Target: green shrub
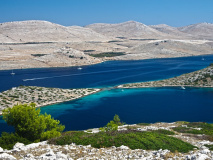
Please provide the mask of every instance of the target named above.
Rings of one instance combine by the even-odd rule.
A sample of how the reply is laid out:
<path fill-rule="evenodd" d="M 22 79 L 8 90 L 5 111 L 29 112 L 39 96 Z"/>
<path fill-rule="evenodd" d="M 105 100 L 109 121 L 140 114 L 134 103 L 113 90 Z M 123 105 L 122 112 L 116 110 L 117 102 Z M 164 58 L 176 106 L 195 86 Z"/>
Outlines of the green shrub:
<path fill-rule="evenodd" d="M 178 132 L 185 133 L 198 134 L 202 134 L 209 135 L 213 136 L 213 124 L 209 124 L 204 122 L 190 122 L 192 123 L 188 123 L 187 126 L 188 127 L 183 127 L 181 126 L 173 128 L 173 130 L 177 131 Z M 201 130 L 193 129 L 195 128 L 202 128 Z"/>
<path fill-rule="evenodd" d="M 111 121 L 105 126 L 99 129 L 99 130 L 103 132 L 106 131 L 114 131 L 118 130 L 118 126 L 124 124 L 122 123 L 121 122 L 119 116 L 115 114 L 115 115 L 112 121 Z"/>
<path fill-rule="evenodd" d="M 25 138 L 21 137 L 16 133 L 14 134 L 15 133 L 8 134 L 10 133 L 3 132 L 0 138 L 0 147 L 2 147 L 4 149 L 12 149 L 14 145 L 18 142 L 26 144 L 28 144 L 33 143 Z"/>
<path fill-rule="evenodd" d="M 113 57 L 118 56 L 125 55 L 124 52 L 102 52 L 104 53 L 94 54 L 90 54 L 90 56 L 95 57 Z"/>
<path fill-rule="evenodd" d="M 64 130 L 65 126 L 58 124 L 61 122 L 52 118 L 51 119 L 51 115 L 44 114 L 40 114 L 40 109 L 36 109 L 34 103 L 29 104 L 31 105 L 23 104 L 25 105 L 16 105 L 12 108 L 7 108 L 3 110 L 3 118 L 7 123 L 9 125 L 13 126 L 15 129 L 15 133 L 16 133 L 21 137 L 28 139 L 30 141 L 35 141 L 46 140 L 53 137 L 60 136 L 61 132 Z"/>
<path fill-rule="evenodd" d="M 209 148 L 209 150 L 213 151 L 213 145 L 204 145 Z"/>
<path fill-rule="evenodd" d="M 154 133 L 158 133 L 166 135 L 175 135 L 175 133 L 171 131 L 162 129 L 157 130 L 151 131 Z"/>

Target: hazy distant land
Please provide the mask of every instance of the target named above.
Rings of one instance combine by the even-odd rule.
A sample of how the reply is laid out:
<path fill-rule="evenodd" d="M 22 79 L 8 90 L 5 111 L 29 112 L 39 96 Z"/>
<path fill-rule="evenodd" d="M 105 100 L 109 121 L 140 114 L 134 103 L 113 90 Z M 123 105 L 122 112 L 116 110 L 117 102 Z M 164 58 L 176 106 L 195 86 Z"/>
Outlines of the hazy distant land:
<path fill-rule="evenodd" d="M 76 26 L 71 26 L 67 27 L 49 22 L 45 21 L 31 20 L 33 21 L 25 21 L 1 23 L 0 28 L 0 70 L 27 68 L 56 67 L 76 66 L 93 64 L 108 60 L 134 60 L 156 58 L 178 57 L 200 55 L 213 53 L 213 24 L 207 23 L 202 23 L 178 28 L 169 26 L 164 24 L 150 26 L 134 21 L 130 21 L 118 24 L 92 24 L 84 27 Z"/>

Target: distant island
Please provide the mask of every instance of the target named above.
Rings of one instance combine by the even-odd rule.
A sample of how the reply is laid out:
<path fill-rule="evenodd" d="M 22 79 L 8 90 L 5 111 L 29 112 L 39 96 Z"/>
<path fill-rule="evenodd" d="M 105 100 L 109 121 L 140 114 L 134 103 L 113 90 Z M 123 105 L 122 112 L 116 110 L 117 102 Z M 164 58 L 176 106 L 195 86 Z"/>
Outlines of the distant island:
<path fill-rule="evenodd" d="M 0 33 L 5 33 L 0 35 L 0 56 L 0 70 L 6 70 L 30 68 L 66 67 L 71 66 L 78 66 L 95 64 L 110 60 L 136 60 L 158 58 L 164 58 L 181 57 L 212 54 L 213 52 L 213 24 L 209 23 L 202 23 L 181 27 L 172 27 L 165 24 L 153 25 L 149 26 L 135 21 L 131 21 L 115 24 L 109 24 L 99 23 L 88 25 L 84 27 L 76 26 L 64 26 L 46 21 L 36 20 L 31 20 L 27 21 L 20 21 L 0 23 Z"/>

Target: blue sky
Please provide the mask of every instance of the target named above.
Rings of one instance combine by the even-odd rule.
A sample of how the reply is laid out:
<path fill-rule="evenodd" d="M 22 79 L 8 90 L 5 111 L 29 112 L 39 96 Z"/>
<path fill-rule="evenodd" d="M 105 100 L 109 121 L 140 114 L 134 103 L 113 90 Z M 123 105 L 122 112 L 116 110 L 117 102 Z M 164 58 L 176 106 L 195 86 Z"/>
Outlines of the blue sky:
<path fill-rule="evenodd" d="M 78 25 L 82 26 L 94 23 L 118 23 L 131 20 L 137 21 L 143 23 L 147 25 L 162 24 L 166 24 L 177 27 L 191 24 L 204 22 L 213 23 L 213 0 L 0 0 L 0 23 L 11 21 L 34 20 L 45 20 L 67 26 L 74 25 Z"/>

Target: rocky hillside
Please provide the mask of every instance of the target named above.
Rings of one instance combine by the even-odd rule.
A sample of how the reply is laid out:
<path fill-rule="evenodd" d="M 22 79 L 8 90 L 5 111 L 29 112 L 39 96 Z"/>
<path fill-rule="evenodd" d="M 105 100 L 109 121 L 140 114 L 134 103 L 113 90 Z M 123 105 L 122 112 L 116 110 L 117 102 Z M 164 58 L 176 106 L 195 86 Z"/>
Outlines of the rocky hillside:
<path fill-rule="evenodd" d="M 191 39 L 195 38 L 193 35 L 182 32 L 177 28 L 176 27 L 172 27 L 168 25 L 164 24 L 160 24 L 158 25 L 150 25 L 150 27 L 159 31 L 170 35 L 178 38 Z"/>
<path fill-rule="evenodd" d="M 132 21 L 116 24 L 92 24 L 84 27 L 76 26 L 70 26 L 68 27 L 46 21 L 33 20 L 29 21 L 22 21 L 2 23 L 0 25 L 0 70 L 27 68 L 55 67 L 78 66 L 100 63 L 107 60 L 135 60 L 153 58 L 165 58 L 209 54 L 213 54 L 212 24 L 203 24 L 190 26 L 179 28 L 171 27 L 167 25 L 162 25 L 148 26 L 138 22 Z M 110 56 L 106 55 L 110 52 Z"/>
<path fill-rule="evenodd" d="M 191 73 L 181 75 L 181 76 L 176 77 L 168 79 L 158 81 L 154 81 L 137 83 L 128 84 L 120 85 L 117 87 L 122 88 L 131 88 L 150 87 L 156 87 L 175 86 L 181 86 L 202 87 L 213 87 L 213 65 L 211 64 L 210 66 L 201 70 L 196 71 Z"/>
<path fill-rule="evenodd" d="M 134 38 L 151 39 L 157 39 L 168 36 L 163 33 L 144 24 L 134 21 L 130 21 L 126 22 L 117 24 L 105 24 L 101 23 L 93 24 L 86 26 L 86 28 L 89 28 L 99 33 L 103 34 L 107 36 L 116 37 Z"/>
<path fill-rule="evenodd" d="M 31 21 L 22 21 L 3 23 L 0 24 L 0 43 L 11 43 L 42 42 L 63 42 L 84 41 L 107 41 L 110 40 L 106 37 L 91 30 L 87 28 L 79 27 L 67 27 L 57 24 L 52 23 L 47 21 L 42 21 L 35 20 Z"/>
<path fill-rule="evenodd" d="M 211 45 L 205 43 L 205 42 L 197 40 L 171 40 L 154 40 L 147 43 L 142 43 L 127 49 L 126 48 L 126 53 L 128 53 L 124 56 L 120 56 L 115 58 L 120 60 L 124 59 L 126 60 L 131 59 L 135 60 L 133 59 L 157 58 L 176 57 L 190 56 L 195 55 L 199 55 L 202 53 L 211 54 L 213 53 L 213 49 Z"/>
<path fill-rule="evenodd" d="M 209 23 L 199 23 L 197 24 L 193 24 L 188 26 L 180 27 L 178 29 L 179 31 L 189 34 L 194 35 L 199 38 L 202 39 L 208 39 L 213 40 L 213 33 L 212 35 L 213 29 L 213 24 Z"/>

